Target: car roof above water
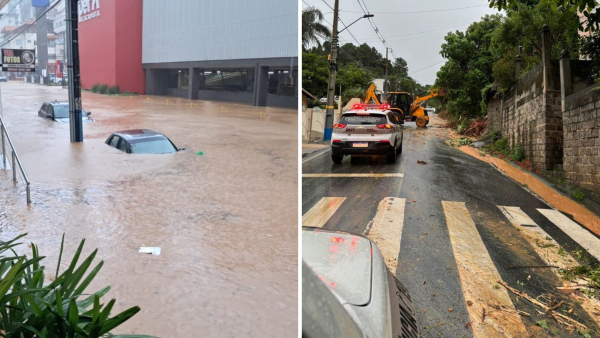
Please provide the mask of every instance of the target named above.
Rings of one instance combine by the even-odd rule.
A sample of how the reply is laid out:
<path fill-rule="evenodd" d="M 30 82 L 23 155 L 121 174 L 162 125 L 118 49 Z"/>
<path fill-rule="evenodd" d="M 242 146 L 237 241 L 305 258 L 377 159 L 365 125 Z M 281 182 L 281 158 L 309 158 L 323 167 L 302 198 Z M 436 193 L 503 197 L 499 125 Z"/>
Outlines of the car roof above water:
<path fill-rule="evenodd" d="M 149 138 L 159 138 L 166 137 L 166 136 L 162 134 L 152 130 L 146 129 L 136 129 L 132 130 L 128 130 L 115 132 L 114 134 L 121 136 L 125 139 L 132 141 Z"/>

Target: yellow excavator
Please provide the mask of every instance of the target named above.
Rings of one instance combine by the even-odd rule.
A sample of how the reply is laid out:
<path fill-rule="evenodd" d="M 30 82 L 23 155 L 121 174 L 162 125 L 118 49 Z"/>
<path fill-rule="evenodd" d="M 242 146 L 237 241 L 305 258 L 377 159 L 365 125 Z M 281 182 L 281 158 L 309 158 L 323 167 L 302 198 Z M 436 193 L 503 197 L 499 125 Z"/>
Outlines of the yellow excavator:
<path fill-rule="evenodd" d="M 412 101 L 410 94 L 406 92 L 389 92 L 387 103 L 389 105 L 389 109 L 391 110 L 400 112 L 406 121 L 415 121 L 417 126 L 423 128 L 429 123 L 429 118 L 428 114 L 421 105 L 424 102 L 432 98 L 439 96 L 446 96 L 445 88 L 443 87 L 439 89 L 433 89 L 421 96 L 418 96 Z M 405 114 L 405 112 L 409 112 L 409 114 Z"/>
<path fill-rule="evenodd" d="M 411 121 L 416 122 L 417 126 L 423 128 L 429 123 L 429 118 L 428 114 L 421 105 L 424 102 L 434 97 L 447 95 L 443 86 L 442 88 L 430 90 L 426 95 L 418 96 L 412 101 L 410 93 L 404 92 L 392 92 L 388 93 L 388 97 L 387 104 L 389 109 L 399 114 L 401 121 Z M 380 101 L 375 93 L 375 85 L 371 84 L 366 94 L 365 103 L 369 104 L 372 103 L 380 105 Z M 405 113 L 409 111 L 409 115 Z"/>

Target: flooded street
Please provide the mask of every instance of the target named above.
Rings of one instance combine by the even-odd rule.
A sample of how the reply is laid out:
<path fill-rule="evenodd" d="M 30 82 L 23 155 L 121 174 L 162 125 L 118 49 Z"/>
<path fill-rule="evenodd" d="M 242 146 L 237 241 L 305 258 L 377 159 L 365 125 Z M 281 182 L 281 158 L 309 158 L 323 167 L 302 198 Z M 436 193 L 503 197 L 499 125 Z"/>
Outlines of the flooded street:
<path fill-rule="evenodd" d="M 28 233 L 26 240 L 38 244 L 49 271 L 54 271 L 62 234 L 66 234 L 65 257 L 70 258 L 82 238 L 86 238 L 86 254 L 98 247 L 97 261 L 104 260 L 106 264 L 87 291 L 95 291 L 107 285 L 113 286 L 106 298 L 117 298 L 115 313 L 135 305 L 142 307 L 140 313 L 117 329 L 115 333 L 156 335 L 162 337 L 234 336 L 255 337 L 280 337 L 297 335 L 297 290 L 298 121 L 296 109 L 261 108 L 238 104 L 149 96 L 112 96 L 83 92 L 83 107 L 96 122 L 84 124 L 84 143 L 70 144 L 69 125 L 38 117 L 37 112 L 45 100 L 67 100 L 67 89 L 9 82 L 1 84 L 5 123 L 31 182 L 31 206 L 26 205 L 24 184 L 13 186 L 11 172 L 0 171 L 0 238 L 5 241 L 21 233 Z M 167 136 L 185 151 L 164 155 L 131 155 L 110 147 L 103 142 L 113 131 L 144 128 L 155 130 Z M 160 256 L 137 253 L 140 246 L 156 246 L 162 249 Z M 20 252 L 30 250 L 22 245 Z"/>

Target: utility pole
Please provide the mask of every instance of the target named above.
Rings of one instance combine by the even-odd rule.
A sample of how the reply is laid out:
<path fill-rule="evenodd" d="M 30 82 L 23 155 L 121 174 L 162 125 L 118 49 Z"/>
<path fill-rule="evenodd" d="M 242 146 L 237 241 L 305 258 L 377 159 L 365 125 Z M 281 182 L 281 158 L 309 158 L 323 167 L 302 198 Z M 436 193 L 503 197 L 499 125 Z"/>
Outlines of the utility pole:
<path fill-rule="evenodd" d="M 389 88 L 388 81 L 388 52 L 389 48 L 387 46 L 386 49 L 386 68 L 385 73 L 384 92 L 384 96 L 383 101 L 386 102 L 387 102 L 388 92 L 388 86 Z"/>
<path fill-rule="evenodd" d="M 83 142 L 82 111 L 80 73 L 78 38 L 78 0 L 66 0 L 66 12 L 67 30 L 68 58 L 67 66 L 68 70 L 69 111 L 70 129 L 70 138 L 71 142 Z"/>
<path fill-rule="evenodd" d="M 334 17 L 332 31 L 331 48 L 331 52 L 329 70 L 329 74 L 328 91 L 326 109 L 326 117 L 324 135 L 323 141 L 330 141 L 333 127 L 334 104 L 335 92 L 335 85 L 337 68 L 337 64 L 338 22 L 339 0 L 335 0 L 334 9 Z"/>

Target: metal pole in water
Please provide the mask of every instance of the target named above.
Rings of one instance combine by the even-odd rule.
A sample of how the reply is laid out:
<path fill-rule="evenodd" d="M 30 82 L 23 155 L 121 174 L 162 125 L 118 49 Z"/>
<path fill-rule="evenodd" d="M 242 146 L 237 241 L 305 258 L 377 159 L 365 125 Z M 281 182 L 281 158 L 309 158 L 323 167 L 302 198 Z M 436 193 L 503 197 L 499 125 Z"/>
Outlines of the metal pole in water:
<path fill-rule="evenodd" d="M 78 11 L 77 0 L 66 0 L 66 5 L 67 37 L 69 47 L 67 52 L 68 56 L 68 62 L 67 66 L 68 70 L 69 111 L 70 123 L 70 142 L 83 142 L 83 137 L 82 114 L 81 92 L 78 37 Z"/>
<path fill-rule="evenodd" d="M 12 161 L 13 177 L 13 181 L 15 184 L 17 183 L 16 174 L 15 155 L 15 152 L 13 148 L 12 153 Z"/>
<path fill-rule="evenodd" d="M 4 126 L 3 122 L 0 122 L 0 132 L 2 144 L 2 153 L 3 169 L 6 170 L 6 158 L 5 143 L 4 130 Z"/>

